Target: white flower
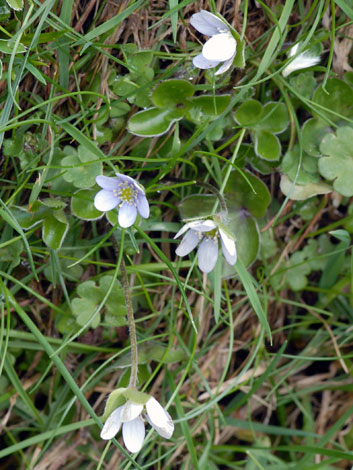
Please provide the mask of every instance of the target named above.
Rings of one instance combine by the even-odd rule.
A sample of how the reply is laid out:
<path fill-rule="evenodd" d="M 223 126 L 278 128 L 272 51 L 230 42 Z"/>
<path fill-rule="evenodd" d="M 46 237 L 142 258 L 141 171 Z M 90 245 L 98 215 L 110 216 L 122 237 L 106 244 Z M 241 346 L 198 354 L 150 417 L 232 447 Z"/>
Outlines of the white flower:
<path fill-rule="evenodd" d="M 174 424 L 170 415 L 159 403 L 155 398 L 150 397 L 145 404 L 136 403 L 131 400 L 127 400 L 125 404 L 117 408 L 110 414 L 105 423 L 101 432 L 100 437 L 105 440 L 110 440 L 117 434 L 122 426 L 122 433 L 125 446 L 130 452 L 135 453 L 139 451 L 142 447 L 145 435 L 145 426 L 141 415 L 145 407 L 147 413 L 146 418 L 152 427 L 156 430 L 158 434 L 167 439 L 170 439 L 174 430 Z"/>
<path fill-rule="evenodd" d="M 190 21 L 191 25 L 198 31 L 203 34 L 211 37 L 204 45 L 201 54 L 196 56 L 193 60 L 194 66 L 201 69 L 207 69 L 216 67 L 222 62 L 224 62 L 215 74 L 216 76 L 227 71 L 231 66 L 235 57 L 237 44 L 230 31 L 229 27 L 221 20 L 216 16 L 202 9 L 201 12 L 192 15 Z"/>
<path fill-rule="evenodd" d="M 143 218 L 149 218 L 149 205 L 143 189 L 134 179 L 128 176 L 116 173 L 117 178 L 100 175 L 96 177 L 97 184 L 103 189 L 97 193 L 94 200 L 94 204 L 97 209 L 104 212 L 109 211 L 119 206 L 118 220 L 121 227 L 126 228 L 134 224 L 138 211 Z"/>
<path fill-rule="evenodd" d="M 215 266 L 218 258 L 218 240 L 220 238 L 223 254 L 227 262 L 233 266 L 236 262 L 237 256 L 235 242 L 233 238 L 222 228 L 216 224 L 213 220 L 199 220 L 186 223 L 173 238 L 176 238 L 187 232 L 176 251 L 177 256 L 184 256 L 188 254 L 200 243 L 198 250 L 198 265 L 201 271 L 205 273 L 211 272 Z"/>
<path fill-rule="evenodd" d="M 305 51 L 301 53 L 290 62 L 288 64 L 282 71 L 282 75 L 285 77 L 297 70 L 303 69 L 314 66 L 320 62 L 320 55 L 318 56 L 309 50 L 305 50 Z M 288 57 L 291 58 L 295 56 L 297 52 L 301 45 L 300 41 L 290 49 L 288 53 Z"/>

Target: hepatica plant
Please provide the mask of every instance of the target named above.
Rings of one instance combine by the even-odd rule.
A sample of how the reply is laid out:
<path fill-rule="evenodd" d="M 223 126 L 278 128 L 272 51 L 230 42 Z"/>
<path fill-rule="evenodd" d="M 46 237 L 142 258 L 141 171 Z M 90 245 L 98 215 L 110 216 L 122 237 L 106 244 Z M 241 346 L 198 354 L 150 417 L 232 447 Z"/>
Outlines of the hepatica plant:
<path fill-rule="evenodd" d="M 200 10 L 202 11 L 191 16 L 190 22 L 193 27 L 198 31 L 203 34 L 210 37 L 203 46 L 201 54 L 197 55 L 193 60 L 194 66 L 201 69 L 207 69 L 214 68 L 222 63 L 221 67 L 216 71 L 215 75 L 219 75 L 225 72 L 231 67 L 234 62 L 237 67 L 244 67 L 244 44 L 237 32 L 226 23 L 226 21 L 211 13 L 204 10 Z"/>
<path fill-rule="evenodd" d="M 214 220 L 207 219 L 188 222 L 181 228 L 174 238 L 185 235 L 176 251 L 177 256 L 184 256 L 188 254 L 200 243 L 198 250 L 198 265 L 200 270 L 205 273 L 211 272 L 215 267 L 218 257 L 218 246 L 220 240 L 223 253 L 226 260 L 232 267 L 236 262 L 237 257 L 234 236 L 232 233 L 228 232 L 226 228 Z"/>
<path fill-rule="evenodd" d="M 132 178 L 128 176 L 116 173 L 116 177 L 108 177 L 101 175 L 96 177 L 97 184 L 103 189 L 96 194 L 94 201 L 95 207 L 100 211 L 107 212 L 119 206 L 118 222 L 121 227 L 126 228 L 134 224 L 137 216 L 137 211 L 144 218 L 149 218 L 149 204 L 145 195 L 144 188 Z"/>
<path fill-rule="evenodd" d="M 149 137 L 161 135 L 165 133 L 171 128 L 172 124 L 184 118 L 196 124 L 201 124 L 207 121 L 212 121 L 226 109 L 230 102 L 230 95 L 220 95 L 214 96 L 210 95 L 194 96 L 194 86 L 186 80 L 171 79 L 164 81 L 157 86 L 152 94 L 152 102 L 155 106 L 136 113 L 128 120 L 128 130 L 133 134 L 144 137 Z"/>

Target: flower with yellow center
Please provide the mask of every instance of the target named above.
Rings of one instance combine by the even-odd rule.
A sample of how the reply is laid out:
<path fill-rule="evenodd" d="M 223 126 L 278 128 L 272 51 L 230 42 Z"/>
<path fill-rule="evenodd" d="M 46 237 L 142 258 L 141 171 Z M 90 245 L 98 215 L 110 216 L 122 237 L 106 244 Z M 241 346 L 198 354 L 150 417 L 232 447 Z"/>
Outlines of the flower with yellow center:
<path fill-rule="evenodd" d="M 102 175 L 96 176 L 96 182 L 102 189 L 95 195 L 94 204 L 97 209 L 104 212 L 109 211 L 119 206 L 118 220 L 121 227 L 126 228 L 134 224 L 138 211 L 142 218 L 149 218 L 149 204 L 145 195 L 144 189 L 133 178 L 116 172 L 116 177 L 107 177 Z"/>
<path fill-rule="evenodd" d="M 218 242 L 220 239 L 223 254 L 227 262 L 233 266 L 236 262 L 237 256 L 235 242 L 234 238 L 226 231 L 224 227 L 216 224 L 213 220 L 209 219 L 203 220 L 198 220 L 186 223 L 173 238 L 176 238 L 186 233 L 176 251 L 177 256 L 184 256 L 188 254 L 200 243 L 198 250 L 198 265 L 201 271 L 205 273 L 211 272 L 215 267 L 218 257 Z"/>

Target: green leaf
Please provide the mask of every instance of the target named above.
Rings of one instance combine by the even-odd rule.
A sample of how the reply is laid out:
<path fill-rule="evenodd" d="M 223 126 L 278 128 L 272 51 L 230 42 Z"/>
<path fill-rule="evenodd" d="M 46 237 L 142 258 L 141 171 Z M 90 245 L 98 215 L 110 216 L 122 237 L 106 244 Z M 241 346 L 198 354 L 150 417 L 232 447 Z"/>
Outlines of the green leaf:
<path fill-rule="evenodd" d="M 211 96 L 203 95 L 191 99 L 186 105 L 186 112 L 185 117 L 196 124 L 200 124 L 208 120 L 212 120 L 225 111 L 229 104 L 231 99 L 230 95 L 223 95 Z"/>
<path fill-rule="evenodd" d="M 12 40 L 8 40 L 0 39 L 0 52 L 7 54 L 12 54 L 14 50 L 14 41 Z M 16 53 L 25 53 L 26 51 L 26 49 L 24 45 L 20 43 L 17 46 Z"/>
<path fill-rule="evenodd" d="M 275 161 L 279 160 L 281 153 L 281 146 L 279 140 L 275 135 L 270 132 L 266 130 L 260 130 L 256 129 L 253 133 L 254 137 L 255 151 L 259 157 L 269 161 Z"/>
<path fill-rule="evenodd" d="M 315 118 L 311 118 L 305 122 L 302 128 L 302 139 L 303 149 L 310 155 L 316 157 L 321 156 L 320 149 L 320 144 L 324 136 L 329 132 L 330 128 L 325 122 L 319 119 Z"/>
<path fill-rule="evenodd" d="M 144 137 L 149 137 L 161 135 L 167 132 L 175 121 L 180 120 L 184 114 L 182 110 L 172 109 L 167 109 L 151 108 L 139 112 L 133 115 L 128 122 L 128 130 L 133 134 Z"/>
<path fill-rule="evenodd" d="M 179 204 L 179 209 L 181 216 L 183 220 L 188 220 L 204 218 L 211 217 L 214 213 L 214 208 L 218 198 L 214 195 L 191 195 L 184 198 Z"/>
<path fill-rule="evenodd" d="M 92 318 L 96 310 L 96 304 L 92 300 L 85 298 L 76 298 L 72 300 L 71 305 L 72 311 L 76 318 L 77 325 L 95 328 L 99 325 L 100 319 L 99 315 L 97 315 L 93 318 Z"/>
<path fill-rule="evenodd" d="M 332 78 L 327 80 L 324 90 L 323 85 L 320 85 L 314 94 L 313 101 L 326 109 L 325 110 L 319 109 L 318 111 L 327 116 L 327 118 L 333 121 L 337 121 L 341 119 L 340 115 L 351 118 L 353 117 L 353 88 L 341 79 L 336 78 Z M 339 116 L 332 114 L 332 112 L 339 114 Z"/>
<path fill-rule="evenodd" d="M 150 395 L 143 392 L 141 392 L 135 389 L 127 388 L 122 393 L 123 396 L 128 400 L 130 400 L 134 402 L 134 403 L 143 404 L 143 405 L 147 403 L 147 402 L 151 397 Z"/>
<path fill-rule="evenodd" d="M 103 422 L 105 422 L 112 412 L 120 406 L 124 404 L 126 400 L 123 394 L 128 389 L 124 388 L 119 388 L 110 393 L 110 394 L 107 400 L 102 418 L 101 418 Z"/>
<path fill-rule="evenodd" d="M 225 194 L 230 212 L 235 208 L 245 209 L 251 213 L 254 217 L 263 217 L 270 202 L 271 197 L 267 187 L 262 181 L 250 172 L 245 170 L 241 173 L 235 171 L 230 174 L 225 190 Z"/>
<path fill-rule="evenodd" d="M 289 177 L 292 181 L 296 180 L 296 184 L 303 185 L 310 183 L 318 183 L 321 179 L 318 170 L 318 159 L 307 154 L 303 152 L 301 164 L 298 174 L 298 169 L 300 154 L 298 145 L 295 145 L 292 149 L 286 152 L 282 161 L 281 165 L 281 169 L 283 173 Z"/>
<path fill-rule="evenodd" d="M 96 156 L 91 153 L 89 149 L 80 144 L 77 151 L 73 147 L 67 146 L 64 151 L 69 156 L 62 158 L 61 165 L 64 167 L 70 166 L 73 168 L 66 168 L 63 178 L 67 181 L 73 183 L 76 188 L 88 188 L 94 185 L 96 177 L 102 173 L 102 166 L 101 162 L 97 160 Z"/>
<path fill-rule="evenodd" d="M 329 180 L 334 180 L 333 185 L 334 190 L 347 197 L 353 196 L 353 148 L 352 144 L 353 140 L 353 128 L 346 126 L 337 129 L 337 133 L 328 133 L 323 139 L 320 146 L 320 151 L 324 156 L 319 159 L 319 170 L 322 176 Z"/>
<path fill-rule="evenodd" d="M 286 175 L 282 175 L 280 183 L 280 188 L 284 195 L 288 197 L 293 200 L 304 200 L 320 194 L 327 194 L 332 192 L 332 187 L 323 182 L 317 183 L 308 183 L 305 185 L 295 185 Z"/>
<path fill-rule="evenodd" d="M 173 79 L 168 80 L 164 80 L 161 84 L 157 86 L 152 95 L 152 101 L 155 106 L 162 108 L 168 108 L 180 106 L 182 109 L 185 105 L 185 101 L 189 98 L 194 95 L 194 89 L 193 85 L 189 82 L 185 80 Z"/>
<path fill-rule="evenodd" d="M 69 227 L 68 222 L 64 223 L 58 220 L 53 216 L 46 216 L 44 220 L 43 225 L 42 232 L 43 240 L 46 244 L 46 245 L 54 250 L 60 249 L 61 247 Z"/>
<path fill-rule="evenodd" d="M 234 115 L 235 119 L 241 126 L 246 127 L 252 127 L 256 125 L 260 120 L 262 116 L 263 110 L 262 104 L 258 101 L 253 99 L 249 99 L 240 105 L 236 111 Z"/>
<path fill-rule="evenodd" d="M 84 220 L 96 220 L 100 218 L 105 214 L 97 210 L 94 205 L 94 197 L 98 191 L 95 189 L 84 189 L 76 192 L 73 196 L 71 200 L 71 209 L 73 214 L 77 217 Z"/>
<path fill-rule="evenodd" d="M 261 129 L 266 130 L 274 134 L 278 134 L 283 132 L 288 127 L 289 123 L 289 116 L 287 108 L 284 103 L 274 102 L 269 102 L 264 105 L 261 120 L 257 123 L 256 127 Z"/>
<path fill-rule="evenodd" d="M 9 6 L 13 9 L 17 11 L 24 9 L 23 8 L 23 0 L 6 0 Z"/>
<path fill-rule="evenodd" d="M 255 219 L 242 210 L 232 212 L 228 217 L 227 227 L 234 235 L 236 244 L 237 256 L 241 261 L 244 266 L 248 266 L 258 257 L 260 243 L 259 236 L 259 230 Z M 224 271 L 223 275 L 227 276 L 234 272 L 234 267 L 229 266 L 228 263 L 224 263 Z"/>
<path fill-rule="evenodd" d="M 311 271 L 311 266 L 306 260 L 305 251 L 300 251 L 294 253 L 290 258 L 290 267 L 287 273 L 286 279 L 292 290 L 299 291 L 305 288 L 307 284 L 307 276 Z"/>

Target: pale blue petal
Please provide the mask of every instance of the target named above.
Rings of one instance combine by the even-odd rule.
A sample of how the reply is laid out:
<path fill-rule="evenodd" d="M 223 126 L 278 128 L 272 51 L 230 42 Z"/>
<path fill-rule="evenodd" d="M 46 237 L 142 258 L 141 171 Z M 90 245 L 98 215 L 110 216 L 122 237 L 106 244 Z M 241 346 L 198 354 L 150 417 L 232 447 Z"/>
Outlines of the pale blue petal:
<path fill-rule="evenodd" d="M 226 72 L 232 65 L 233 64 L 234 56 L 229 59 L 230 60 L 225 61 L 222 65 L 217 71 L 215 74 L 215 75 L 219 75 Z"/>
<path fill-rule="evenodd" d="M 120 406 L 120 407 L 114 410 L 109 416 L 106 421 L 100 434 L 101 439 L 108 440 L 109 440 L 115 437 L 115 436 L 119 431 L 122 423 L 121 418 L 121 411 L 123 407 L 124 406 Z"/>
<path fill-rule="evenodd" d="M 94 200 L 94 204 L 97 209 L 104 212 L 111 210 L 118 206 L 120 202 L 120 198 L 114 195 L 112 191 L 110 191 L 103 189 L 97 193 Z"/>
<path fill-rule="evenodd" d="M 141 417 L 139 417 L 131 421 L 124 423 L 122 431 L 123 439 L 126 447 L 130 452 L 135 453 L 140 451 L 142 447 L 145 435 L 145 427 Z"/>
<path fill-rule="evenodd" d="M 204 58 L 205 57 L 201 54 L 200 54 L 193 58 L 193 65 L 198 68 L 203 69 L 207 69 L 216 67 L 221 62 L 217 61 L 210 61 Z"/>
<path fill-rule="evenodd" d="M 184 233 L 190 228 L 190 224 L 188 223 L 186 223 L 177 233 L 174 237 L 174 239 L 178 238 L 180 236 Z"/>
<path fill-rule="evenodd" d="M 119 210 L 118 217 L 119 225 L 123 228 L 127 228 L 133 225 L 136 219 L 137 215 L 137 210 L 135 206 L 123 202 Z"/>
<path fill-rule="evenodd" d="M 189 230 L 182 240 L 176 251 L 177 255 L 182 257 L 188 254 L 196 247 L 200 240 L 198 233 L 192 230 Z"/>
<path fill-rule="evenodd" d="M 205 10 L 201 10 L 201 12 L 192 15 L 190 19 L 191 25 L 199 32 L 208 36 L 212 36 L 219 33 L 220 31 L 224 31 L 229 30 L 226 24 L 213 14 Z"/>
<path fill-rule="evenodd" d="M 98 175 L 96 178 L 96 181 L 99 186 L 104 189 L 109 191 L 113 191 L 114 189 L 118 189 L 118 185 L 119 181 L 117 178 L 111 177 L 107 177 L 102 175 Z"/>
<path fill-rule="evenodd" d="M 218 239 L 208 238 L 205 237 L 202 241 L 199 247 L 198 252 L 198 264 L 199 268 L 202 272 L 207 273 L 211 272 L 215 266 L 218 256 Z"/>
<path fill-rule="evenodd" d="M 219 229 L 219 231 L 221 242 L 222 249 L 224 256 L 226 260 L 230 265 L 234 265 L 236 263 L 237 257 L 236 247 L 234 239 L 233 239 L 221 229 Z"/>
<path fill-rule="evenodd" d="M 137 202 L 137 207 L 138 211 L 142 217 L 146 219 L 148 218 L 150 213 L 149 204 L 147 198 L 143 195 L 139 193 L 138 199 Z"/>
<path fill-rule="evenodd" d="M 215 61 L 222 62 L 228 60 L 234 56 L 236 51 L 236 41 L 230 33 L 221 33 L 223 34 L 218 34 L 210 38 L 204 45 L 202 50 L 202 54 L 205 59 L 209 61 Z"/>
<path fill-rule="evenodd" d="M 116 172 L 117 178 L 120 182 L 124 182 L 129 184 L 133 186 L 134 188 L 138 190 L 138 192 L 144 195 L 145 193 L 144 189 L 141 186 L 136 180 L 126 175 L 121 174 Z"/>

